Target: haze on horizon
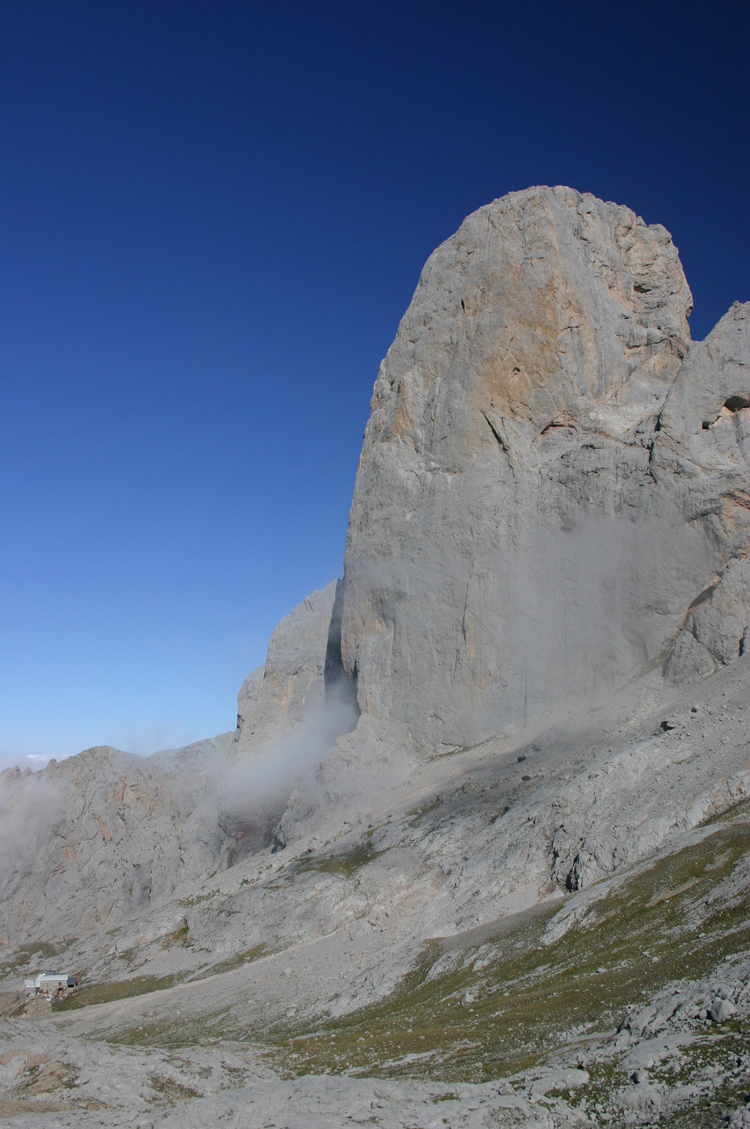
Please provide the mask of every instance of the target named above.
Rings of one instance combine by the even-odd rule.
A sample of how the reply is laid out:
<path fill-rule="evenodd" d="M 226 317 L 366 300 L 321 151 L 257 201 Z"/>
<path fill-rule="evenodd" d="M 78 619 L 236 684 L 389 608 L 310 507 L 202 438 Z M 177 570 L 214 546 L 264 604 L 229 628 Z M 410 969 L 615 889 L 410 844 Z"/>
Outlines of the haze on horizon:
<path fill-rule="evenodd" d="M 0 581 L 0 767 L 31 755 L 38 763 L 105 742 L 142 754 L 234 728 L 236 690 L 264 655 L 272 627 L 300 600 L 341 573 L 348 510 L 373 381 L 428 256 L 477 206 L 531 184 L 565 184 L 630 206 L 649 223 L 663 223 L 674 236 L 695 299 L 692 336 L 701 340 L 735 299 L 748 300 L 748 94 L 744 70 L 749 15 L 738 7 L 554 5 L 365 5 L 115 4 L 3 6 L 0 42 L 2 251 L 0 265 L 3 398 Z"/>

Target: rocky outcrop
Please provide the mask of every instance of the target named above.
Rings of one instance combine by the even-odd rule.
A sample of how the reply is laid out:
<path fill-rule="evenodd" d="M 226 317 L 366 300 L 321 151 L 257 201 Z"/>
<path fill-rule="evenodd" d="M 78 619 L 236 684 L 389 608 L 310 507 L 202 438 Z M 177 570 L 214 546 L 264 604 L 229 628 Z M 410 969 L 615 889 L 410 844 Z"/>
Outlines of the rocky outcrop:
<path fill-rule="evenodd" d="M 270 639 L 266 664 L 248 676 L 238 695 L 238 726 L 235 733 L 143 758 L 108 747 L 95 747 L 62 762 L 52 761 L 41 773 L 6 771 L 0 780 L 0 849 L 10 862 L 0 882 L 0 944 L 22 937 L 61 938 L 141 915 L 207 874 L 231 866 L 244 856 L 268 845 L 297 775 L 324 755 L 339 735 L 357 722 L 348 681 L 340 675 L 340 613 L 334 614 L 337 581 L 314 593 L 282 620 Z M 252 771 L 263 750 L 271 753 L 271 771 Z M 327 693 L 332 708 L 324 710 Z"/>
<path fill-rule="evenodd" d="M 535 188 L 505 197 L 469 216 L 457 233 L 432 255 L 377 378 L 356 481 L 346 550 L 341 652 L 346 672 L 357 680 L 360 711 L 383 722 L 405 725 L 422 750 L 467 745 L 497 733 L 511 733 L 563 700 L 606 690 L 652 663 L 664 661 L 680 636 L 667 670 L 672 679 L 704 674 L 739 651 L 746 604 L 740 562 L 750 546 L 745 405 L 750 405 L 748 307 L 734 307 L 703 345 L 692 346 L 687 321 L 692 302 L 675 246 L 663 226 L 648 226 L 630 210 L 565 188 Z M 724 611 L 714 596 L 712 622 L 689 609 L 726 573 Z"/>

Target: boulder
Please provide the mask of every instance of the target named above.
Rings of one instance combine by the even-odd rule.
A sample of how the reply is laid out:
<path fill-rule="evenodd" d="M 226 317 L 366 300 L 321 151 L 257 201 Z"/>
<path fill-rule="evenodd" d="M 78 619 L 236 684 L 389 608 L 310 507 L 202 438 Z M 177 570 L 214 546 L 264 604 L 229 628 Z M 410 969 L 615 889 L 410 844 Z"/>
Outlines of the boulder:
<path fill-rule="evenodd" d="M 731 1000 L 721 998 L 717 998 L 711 1005 L 707 1012 L 709 1016 L 715 1023 L 722 1023 L 737 1013 L 737 1008 Z"/>

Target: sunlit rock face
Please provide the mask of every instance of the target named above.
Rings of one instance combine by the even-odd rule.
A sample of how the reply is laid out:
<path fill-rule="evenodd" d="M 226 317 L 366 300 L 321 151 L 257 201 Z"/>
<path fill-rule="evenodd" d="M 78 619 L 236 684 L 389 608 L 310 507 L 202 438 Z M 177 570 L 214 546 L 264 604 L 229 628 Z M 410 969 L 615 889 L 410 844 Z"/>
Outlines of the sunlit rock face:
<path fill-rule="evenodd" d="M 513 731 L 568 697 L 605 690 L 652 662 L 666 662 L 672 679 L 700 677 L 739 652 L 745 587 L 730 567 L 750 546 L 745 414 L 750 415 L 748 307 L 734 307 L 702 345 L 691 345 L 687 319 L 693 303 L 675 247 L 663 226 L 648 226 L 629 209 L 563 188 L 534 188 L 505 197 L 477 211 L 432 255 L 378 375 L 356 481 L 346 551 L 341 650 L 344 668 L 357 682 L 360 711 L 373 717 L 406 724 L 419 748 L 469 744 L 495 733 Z M 730 610 L 698 639 L 691 605 L 708 589 L 716 602 L 725 571 L 734 578 Z"/>

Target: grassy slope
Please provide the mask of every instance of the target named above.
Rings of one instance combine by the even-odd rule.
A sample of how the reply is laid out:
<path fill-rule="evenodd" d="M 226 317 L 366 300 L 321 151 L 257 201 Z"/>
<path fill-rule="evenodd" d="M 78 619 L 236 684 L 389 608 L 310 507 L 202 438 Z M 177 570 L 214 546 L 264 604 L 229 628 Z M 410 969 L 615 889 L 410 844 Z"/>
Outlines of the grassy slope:
<path fill-rule="evenodd" d="M 549 947 L 540 945 L 545 926 L 560 904 L 522 921 L 513 933 L 451 955 L 439 941 L 429 944 L 418 966 L 388 999 L 310 1031 L 277 1028 L 267 1033 L 280 1049 L 288 1073 L 350 1072 L 384 1076 L 421 1076 L 443 1081 L 480 1080 L 511 1074 L 542 1061 L 553 1048 L 583 1045 L 619 1025 L 629 1005 L 645 1002 L 673 980 L 703 978 L 727 957 L 750 949 L 750 891 L 746 887 L 732 898 L 709 900 L 713 891 L 750 853 L 748 805 L 744 803 L 714 822 L 710 836 L 674 855 L 659 859 L 596 902 L 585 921 Z M 686 1053 L 683 1071 L 665 1081 L 685 1081 L 699 1067 L 750 1052 L 750 1036 L 742 1024 L 730 1022 L 719 1029 L 705 1023 L 703 1036 Z M 611 1065 L 593 1066 L 589 1102 L 626 1080 Z"/>

